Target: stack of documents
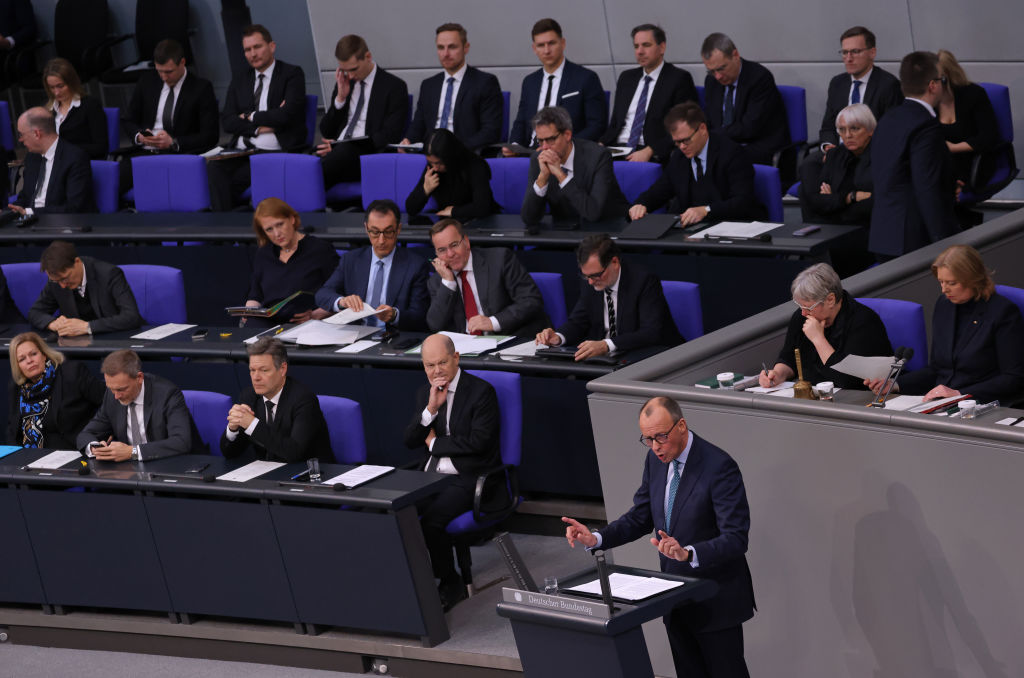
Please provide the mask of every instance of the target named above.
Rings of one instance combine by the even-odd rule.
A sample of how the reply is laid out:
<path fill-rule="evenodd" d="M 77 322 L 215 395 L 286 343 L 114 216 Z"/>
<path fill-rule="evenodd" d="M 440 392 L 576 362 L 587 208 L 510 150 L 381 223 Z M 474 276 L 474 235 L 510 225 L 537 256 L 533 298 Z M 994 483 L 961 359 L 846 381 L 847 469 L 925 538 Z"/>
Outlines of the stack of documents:
<path fill-rule="evenodd" d="M 370 326 L 353 326 L 333 324 L 324 321 L 314 320 L 309 320 L 277 335 L 279 339 L 301 345 L 314 346 L 345 345 L 353 343 L 377 332 L 381 328 Z"/>
<path fill-rule="evenodd" d="M 648 577 L 638 576 L 621 573 L 612 573 L 609 577 L 610 592 L 613 597 L 622 600 L 633 601 L 642 600 L 666 591 L 683 586 L 684 582 L 675 581 L 654 577 Z M 584 584 L 568 588 L 566 590 L 601 595 L 600 580 L 596 579 Z"/>
<path fill-rule="evenodd" d="M 782 224 L 776 223 L 752 222 L 732 222 L 724 221 L 709 228 L 703 230 L 687 238 L 688 240 L 721 239 L 733 238 L 738 239 L 752 239 L 782 226 Z"/>
<path fill-rule="evenodd" d="M 525 342 L 519 344 L 504 346 L 495 353 L 504 358 L 514 358 L 531 357 L 535 356 L 538 346 L 535 341 L 531 339 Z"/>
<path fill-rule="evenodd" d="M 185 330 L 195 327 L 196 325 L 192 324 L 176 323 L 167 323 L 152 328 L 141 333 L 132 336 L 131 339 L 152 340 L 159 340 Z"/>
<path fill-rule="evenodd" d="M 337 325 L 345 325 L 374 315 L 378 312 L 368 304 L 364 304 L 363 310 L 359 311 L 355 311 L 345 308 L 335 314 L 324 320 L 325 323 Z"/>
<path fill-rule="evenodd" d="M 487 351 L 493 351 L 500 345 L 515 338 L 514 337 L 501 335 L 474 335 L 443 331 L 442 334 L 450 338 L 454 343 L 456 352 L 464 356 L 477 355 Z M 407 352 L 411 354 L 419 354 L 422 346 L 418 346 Z"/>
<path fill-rule="evenodd" d="M 217 477 L 216 479 L 237 482 L 244 482 L 257 478 L 286 464 L 280 462 L 260 461 L 255 461 Z"/>

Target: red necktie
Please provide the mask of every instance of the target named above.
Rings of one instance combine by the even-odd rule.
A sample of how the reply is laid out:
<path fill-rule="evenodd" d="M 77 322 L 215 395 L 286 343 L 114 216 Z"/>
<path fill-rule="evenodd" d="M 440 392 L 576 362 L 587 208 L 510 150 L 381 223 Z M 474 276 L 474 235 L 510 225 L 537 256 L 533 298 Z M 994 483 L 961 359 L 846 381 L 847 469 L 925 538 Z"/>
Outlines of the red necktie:
<path fill-rule="evenodd" d="M 467 278 L 467 272 L 464 270 L 459 273 L 461 281 L 461 286 L 464 305 L 465 316 L 467 321 L 475 316 L 479 315 L 472 289 Z M 474 331 L 469 334 L 480 335 L 481 331 Z"/>

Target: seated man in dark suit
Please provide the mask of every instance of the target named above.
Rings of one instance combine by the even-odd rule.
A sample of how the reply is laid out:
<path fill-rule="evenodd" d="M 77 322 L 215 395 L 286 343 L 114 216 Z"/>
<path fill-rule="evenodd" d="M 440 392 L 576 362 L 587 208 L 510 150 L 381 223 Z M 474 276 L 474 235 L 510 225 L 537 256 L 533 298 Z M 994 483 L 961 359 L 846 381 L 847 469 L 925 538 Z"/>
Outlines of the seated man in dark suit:
<path fill-rule="evenodd" d="M 135 298 L 122 270 L 117 266 L 89 257 L 79 257 L 73 244 L 62 241 L 54 241 L 41 253 L 40 268 L 50 278 L 28 313 L 28 320 L 38 330 L 50 329 L 61 336 L 74 336 L 135 329 L 143 324 Z M 57 309 L 61 313 L 56 319 L 52 316 Z"/>
<path fill-rule="evenodd" d="M 531 157 L 528 186 L 525 193 L 521 210 L 522 220 L 527 224 L 536 224 L 543 218 L 545 206 L 549 206 L 554 221 L 587 222 L 623 218 L 627 212 L 628 204 L 615 177 L 610 153 L 597 143 L 573 137 L 572 121 L 565 109 L 558 107 L 549 107 L 540 110 L 532 120 L 539 148 Z"/>
<path fill-rule="evenodd" d="M 288 368 L 287 354 L 282 341 L 272 337 L 263 337 L 247 346 L 251 388 L 245 388 L 227 415 L 227 426 L 221 438 L 220 447 L 223 457 L 232 458 L 246 453 L 258 460 L 288 462 L 295 462 L 313 458 L 326 462 L 334 461 L 326 422 L 316 397 L 310 390 L 287 374 Z"/>
<path fill-rule="evenodd" d="M 437 256 L 432 262 L 437 275 L 429 277 L 427 282 L 430 300 L 426 318 L 429 329 L 434 332 L 447 331 L 476 334 L 490 332 L 507 335 L 531 336 L 547 325 L 547 320 L 540 292 L 530 275 L 510 250 L 503 248 L 480 248 L 473 250 L 460 222 L 450 217 L 436 222 L 431 229 L 431 238 Z"/>
<path fill-rule="evenodd" d="M 688 72 L 665 61 L 666 35 L 662 27 L 652 24 L 641 24 L 631 31 L 634 52 L 639 68 L 624 70 L 617 81 L 611 123 L 600 141 L 607 146 L 625 146 L 635 149 L 626 159 L 632 161 L 645 161 L 664 162 L 674 148 L 662 122 L 665 115 L 674 105 L 688 101 L 697 101 L 697 94 L 692 77 Z"/>
<path fill-rule="evenodd" d="M 900 69 L 901 88 L 906 99 L 901 105 L 891 109 L 879 123 L 872 138 L 872 174 L 874 189 L 868 250 L 882 260 L 896 257 L 957 233 L 959 229 L 954 212 L 955 188 L 950 154 L 934 109 L 943 94 L 937 56 L 930 52 L 914 52 L 904 57 Z"/>
<path fill-rule="evenodd" d="M 426 260 L 410 249 L 397 247 L 401 227 L 399 207 L 392 200 L 375 200 L 368 206 L 364 223 L 371 244 L 345 253 L 334 272 L 316 295 L 317 306 L 333 313 L 348 308 L 354 311 L 362 311 L 365 303 L 381 312 L 364 320 L 367 324 L 382 325 L 386 323 L 395 325 L 400 329 L 418 331 L 426 328 L 426 316 L 429 299 L 427 280 L 430 268 Z"/>
<path fill-rule="evenodd" d="M 766 208 L 757 201 L 754 191 L 754 170 L 745 149 L 721 133 L 709 132 L 703 113 L 697 104 L 691 102 L 674 106 L 666 117 L 665 124 L 677 148 L 672 154 L 659 179 L 637 199 L 637 203 L 630 208 L 629 217 L 635 220 L 675 199 L 674 207 L 680 212 L 680 222 L 684 227 L 707 219 L 722 220 L 754 220 L 766 217 Z"/>
<path fill-rule="evenodd" d="M 121 160 L 121 192 L 128 190 L 132 184 L 130 156 L 148 153 L 174 153 L 201 154 L 217 145 L 219 136 L 219 118 L 217 102 L 212 85 L 209 81 L 188 70 L 183 46 L 175 40 L 167 39 L 156 44 L 153 56 L 155 71 L 144 71 L 136 85 L 129 104 L 122 112 L 121 127 L 135 148 Z"/>
<path fill-rule="evenodd" d="M 452 131 L 467 147 L 474 150 L 490 144 L 497 143 L 500 139 L 503 110 L 503 99 L 497 78 L 466 64 L 465 58 L 470 46 L 465 29 L 460 24 L 446 23 L 436 28 L 436 49 L 443 72 L 422 81 L 415 111 L 403 144 L 423 142 L 432 130 L 442 128 Z"/>
<path fill-rule="evenodd" d="M 30 0 L 4 0 L 0 5 L 0 50 L 8 51 L 19 45 L 26 46 L 30 44 L 36 36 L 36 21 Z"/>
<path fill-rule="evenodd" d="M 622 263 L 619 247 L 606 233 L 585 237 L 575 252 L 583 281 L 579 297 L 565 324 L 557 329 L 547 328 L 537 335 L 536 343 L 552 346 L 566 344 L 579 346 L 574 360 L 582 360 L 620 350 L 625 351 L 650 346 L 674 346 L 684 342 L 672 318 L 659 280 L 641 267 Z"/>
<path fill-rule="evenodd" d="M 85 455 L 106 461 L 144 461 L 201 451 L 205 449 L 181 391 L 171 382 L 160 376 L 143 373 L 140 357 L 133 351 L 125 349 L 113 352 L 104 359 L 101 369 L 108 390 L 99 409 L 77 438 L 77 446 Z"/>
<path fill-rule="evenodd" d="M 242 44 L 245 56 L 251 68 L 233 78 L 227 92 L 221 120 L 224 131 L 232 135 L 228 150 L 263 152 L 298 152 L 305 146 L 307 134 L 305 121 L 306 115 L 305 81 L 302 68 L 275 59 L 276 45 L 266 27 L 257 24 L 244 27 Z M 219 211 L 230 210 L 250 183 L 250 166 L 248 156 L 212 161 L 208 165 L 212 210 Z"/>
<path fill-rule="evenodd" d="M 421 359 L 429 382 L 417 391 L 415 413 L 405 432 L 404 441 L 407 447 L 423 452 L 423 470 L 453 475 L 452 481 L 421 510 L 421 525 L 431 560 L 434 576 L 439 579 L 439 592 L 445 612 L 468 595 L 455 568 L 450 537 L 446 534 L 446 527 L 451 520 L 472 508 L 477 477 L 500 465 L 500 413 L 496 393 L 489 383 L 460 369 L 459 356 L 451 339 L 443 335 L 432 335 L 425 340 L 421 349 Z"/>
<path fill-rule="evenodd" d="M 786 110 L 772 74 L 759 63 L 742 59 L 733 41 L 723 33 L 712 33 L 705 39 L 701 48 L 701 56 L 708 73 L 705 80 L 705 109 L 708 123 L 712 130 L 720 131 L 737 143 L 744 144 L 752 162 L 771 165 L 773 154 L 789 144 L 790 138 Z"/>
<path fill-rule="evenodd" d="M 96 211 L 93 192 L 91 167 L 88 155 L 77 146 L 60 140 L 57 134 L 53 112 L 40 107 L 33 107 L 19 115 L 17 126 L 18 136 L 28 151 L 24 161 L 23 186 L 14 203 L 7 206 L 19 214 L 48 213 L 79 213 Z"/>
<path fill-rule="evenodd" d="M 571 116 L 576 137 L 597 141 L 605 131 L 607 118 L 607 106 L 602 86 L 596 72 L 573 63 L 564 57 L 565 42 L 560 24 L 552 18 L 544 18 L 535 23 L 531 32 L 534 52 L 542 64 L 542 68 L 528 75 L 523 79 L 517 115 L 511 129 L 509 142 L 532 147 L 534 138 L 531 120 L 538 110 L 554 105 L 564 108 Z M 506 156 L 515 154 L 507 148 L 502 150 Z"/>
<path fill-rule="evenodd" d="M 315 151 L 321 159 L 326 187 L 340 182 L 357 181 L 361 176 L 359 159 L 362 154 L 381 152 L 390 144 L 397 143 L 402 137 L 409 114 L 408 87 L 402 79 L 377 66 L 364 39 L 357 35 L 347 35 L 339 39 L 334 52 L 339 66 L 335 72 L 335 87 L 320 124 L 323 140 Z"/>
<path fill-rule="evenodd" d="M 834 77 L 829 83 L 826 106 L 819 135 L 821 150 L 825 152 L 839 143 L 835 122 L 840 111 L 849 105 L 863 103 L 870 108 L 876 120 L 880 120 L 885 112 L 903 101 L 899 80 L 895 76 L 874 64 L 877 52 L 875 33 L 862 26 L 855 26 L 845 31 L 841 36 L 841 54 L 846 71 Z"/>

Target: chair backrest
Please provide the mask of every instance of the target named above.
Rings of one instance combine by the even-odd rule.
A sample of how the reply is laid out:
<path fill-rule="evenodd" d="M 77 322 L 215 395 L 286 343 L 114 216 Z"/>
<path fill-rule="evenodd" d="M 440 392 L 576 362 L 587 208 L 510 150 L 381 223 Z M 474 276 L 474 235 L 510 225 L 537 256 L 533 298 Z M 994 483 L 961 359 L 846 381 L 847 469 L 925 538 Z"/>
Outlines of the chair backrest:
<path fill-rule="evenodd" d="M 661 175 L 662 170 L 661 165 L 651 162 L 620 161 L 613 161 L 613 171 L 619 185 L 629 204 L 634 204 L 637 198 L 653 184 Z"/>
<path fill-rule="evenodd" d="M 29 310 L 38 298 L 48 280 L 47 274 L 40 270 L 40 266 L 38 262 L 28 263 L 10 263 L 0 265 L 6 280 L 13 301 L 23 316 L 27 317 Z"/>
<path fill-rule="evenodd" d="M 1014 303 L 1021 311 L 1024 315 L 1024 289 L 1020 288 L 1002 285 L 996 285 L 995 289 L 997 293 Z"/>
<path fill-rule="evenodd" d="M 341 397 L 322 395 L 317 395 L 320 405 L 327 423 L 331 447 L 337 463 L 355 464 L 367 462 L 367 450 L 360 404 L 353 400 Z"/>
<path fill-rule="evenodd" d="M 994 109 L 997 121 L 997 127 L 1002 141 L 1013 143 L 1014 138 L 1013 121 L 1010 100 L 1009 90 L 1007 86 L 995 83 L 981 82 L 979 84 L 985 91 Z"/>
<path fill-rule="evenodd" d="M 135 18 L 135 36 L 139 59 L 151 59 L 157 43 L 164 39 L 175 39 L 184 47 L 187 64 L 194 65 L 194 61 L 189 36 L 189 0 L 137 0 Z"/>
<path fill-rule="evenodd" d="M 59 0 L 54 8 L 53 19 L 53 42 L 56 55 L 68 59 L 72 64 L 83 83 L 87 82 L 104 69 L 109 67 L 109 50 L 96 49 L 97 45 L 106 40 L 109 33 L 109 14 L 107 0 Z"/>
<path fill-rule="evenodd" d="M 928 362 L 928 350 L 926 328 L 922 306 L 916 303 L 902 300 L 879 298 L 857 298 L 856 300 L 875 311 L 882 321 L 894 350 L 902 346 L 912 348 L 914 352 L 912 359 L 904 366 L 907 372 L 925 367 Z"/>
<path fill-rule="evenodd" d="M 496 201 L 500 206 L 503 214 L 519 214 L 528 184 L 529 164 L 530 158 L 513 157 L 511 158 L 490 158 L 486 160 L 491 169 L 491 176 L 490 185 Z"/>
<path fill-rule="evenodd" d="M 119 148 L 120 128 L 120 109 L 117 107 L 104 107 L 104 112 L 106 117 L 108 140 L 108 152 L 112 153 Z"/>
<path fill-rule="evenodd" d="M 201 211 L 210 207 L 210 198 L 205 159 L 197 155 L 151 155 L 131 158 L 134 187 L 135 208 L 140 212 L 186 212 Z"/>
<path fill-rule="evenodd" d="M 806 143 L 808 138 L 808 130 L 805 88 L 797 86 L 778 85 L 777 88 L 782 98 L 786 111 L 791 143 Z"/>
<path fill-rule="evenodd" d="M 426 164 L 426 157 L 422 154 L 368 154 L 360 157 L 362 202 L 364 209 L 375 199 L 390 199 L 402 206 L 422 174 Z"/>
<path fill-rule="evenodd" d="M 705 88 L 701 85 L 696 85 L 695 88 L 697 95 L 697 102 L 703 110 L 705 106 Z"/>
<path fill-rule="evenodd" d="M 138 264 L 120 266 L 135 297 L 141 316 L 146 324 L 157 325 L 168 323 L 186 323 L 187 319 L 183 275 L 180 269 L 166 266 Z"/>
<path fill-rule="evenodd" d="M 753 166 L 755 172 L 754 183 L 755 196 L 768 210 L 768 221 L 776 223 L 784 223 L 784 215 L 780 174 L 778 168 L 765 165 L 755 164 Z"/>
<path fill-rule="evenodd" d="M 299 212 L 320 211 L 326 208 L 326 197 L 322 170 L 319 158 L 314 155 L 282 153 L 262 153 L 250 156 L 252 202 L 254 206 L 267 197 L 279 197 Z"/>
<path fill-rule="evenodd" d="M 699 284 L 689 282 L 662 280 L 662 288 L 672 317 L 679 331 L 688 342 L 703 335 L 704 331 Z"/>
<path fill-rule="evenodd" d="M 92 175 L 94 197 L 99 213 L 106 214 L 116 212 L 119 204 L 119 164 L 114 161 L 90 160 Z"/>
<path fill-rule="evenodd" d="M 496 391 L 500 412 L 500 437 L 501 459 L 504 464 L 519 465 L 521 461 L 522 449 L 522 408 L 521 381 L 519 374 L 499 371 L 467 370 L 467 372 L 490 383 Z"/>
<path fill-rule="evenodd" d="M 216 392 L 192 390 L 181 390 L 187 406 L 196 425 L 201 439 L 208 447 L 211 454 L 220 456 L 220 438 L 226 427 L 227 415 L 232 405 L 232 400 L 229 396 Z"/>
<path fill-rule="evenodd" d="M 557 328 L 564 324 L 567 319 L 567 310 L 561 273 L 531 272 L 530 276 L 537 285 L 543 298 L 544 308 L 550 320 L 552 327 Z"/>
<path fill-rule="evenodd" d="M 502 123 L 500 141 L 503 142 L 507 141 L 510 129 L 510 91 L 502 90 L 503 106 Z"/>
<path fill-rule="evenodd" d="M 306 142 L 306 146 L 312 148 L 315 142 L 317 110 L 319 97 L 315 94 L 306 94 L 305 122 L 307 131 Z"/>
<path fill-rule="evenodd" d="M 15 147 L 13 128 L 10 112 L 10 106 L 8 101 L 0 101 L 0 143 L 6 151 L 10 154 L 14 153 Z"/>

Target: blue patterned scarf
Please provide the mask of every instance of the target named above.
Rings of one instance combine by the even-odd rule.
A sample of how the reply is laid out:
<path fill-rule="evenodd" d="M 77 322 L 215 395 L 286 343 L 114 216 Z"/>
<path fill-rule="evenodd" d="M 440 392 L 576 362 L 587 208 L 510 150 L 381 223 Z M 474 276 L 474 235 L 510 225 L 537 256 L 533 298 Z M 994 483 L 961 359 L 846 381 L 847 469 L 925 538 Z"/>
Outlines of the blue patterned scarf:
<path fill-rule="evenodd" d="M 42 424 L 43 418 L 47 412 L 50 401 L 50 396 L 55 378 L 56 367 L 51 360 L 47 360 L 42 377 L 34 383 L 27 381 L 20 386 L 20 419 L 23 440 L 22 444 L 26 447 L 38 448 L 44 446 Z"/>

